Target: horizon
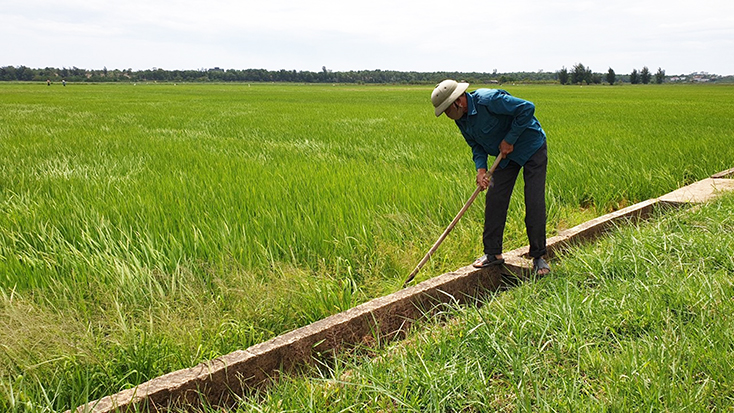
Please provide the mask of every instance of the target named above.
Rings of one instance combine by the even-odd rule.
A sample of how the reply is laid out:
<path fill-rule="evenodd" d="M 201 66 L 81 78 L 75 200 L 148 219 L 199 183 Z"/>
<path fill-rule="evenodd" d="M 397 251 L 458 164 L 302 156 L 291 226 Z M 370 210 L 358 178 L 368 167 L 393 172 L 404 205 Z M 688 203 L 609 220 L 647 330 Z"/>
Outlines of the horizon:
<path fill-rule="evenodd" d="M 460 74 L 502 75 L 511 74 L 553 74 L 557 73 L 564 68 L 571 72 L 573 67 L 564 67 L 551 71 L 536 71 L 524 70 L 507 72 L 491 71 L 480 72 L 474 71 L 432 71 L 402 70 L 382 69 L 378 68 L 372 69 L 364 69 L 332 70 L 325 66 L 320 70 L 310 70 L 288 69 L 283 68 L 274 70 L 253 67 L 245 68 L 224 68 L 220 67 L 176 69 L 172 69 L 160 67 L 153 67 L 144 69 L 120 68 L 109 68 L 105 66 L 101 68 L 87 68 L 75 66 L 65 67 L 55 67 L 51 66 L 37 67 L 33 67 L 21 64 L 22 65 L 0 65 L 0 69 L 10 67 L 17 69 L 22 67 L 26 67 L 32 70 L 45 70 L 49 69 L 60 70 L 82 70 L 91 72 L 110 71 L 126 72 L 131 70 L 133 73 L 138 72 L 162 70 L 168 72 L 180 71 L 185 72 L 193 71 L 202 72 L 217 71 L 217 70 L 225 72 L 231 70 L 239 71 L 264 70 L 270 72 L 278 72 L 283 71 L 301 73 L 322 73 L 324 68 L 330 73 L 369 72 L 379 71 L 384 72 L 411 73 L 419 73 L 426 74 L 437 73 Z M 727 77 L 734 76 L 734 74 L 724 74 L 706 71 L 696 71 L 688 73 L 668 73 L 665 68 L 659 68 L 664 71 L 666 77 L 686 76 L 699 75 L 706 76 Z M 621 73 L 615 70 L 616 76 L 628 76 L 632 73 Z M 607 73 L 608 69 L 604 71 L 591 71 L 597 74 L 603 74 Z M 658 70 L 656 69 L 647 67 L 651 74 Z M 639 72 L 644 66 L 640 68 L 632 68 Z"/>

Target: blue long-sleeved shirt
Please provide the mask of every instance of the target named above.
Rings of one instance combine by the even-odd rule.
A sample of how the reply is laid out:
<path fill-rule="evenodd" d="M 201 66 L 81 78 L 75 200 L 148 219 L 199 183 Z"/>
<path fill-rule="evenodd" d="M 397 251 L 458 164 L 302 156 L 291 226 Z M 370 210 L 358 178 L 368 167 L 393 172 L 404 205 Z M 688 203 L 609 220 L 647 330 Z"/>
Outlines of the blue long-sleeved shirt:
<path fill-rule="evenodd" d="M 514 146 L 513 151 L 499 164 L 502 169 L 512 160 L 522 165 L 541 147 L 546 140 L 546 136 L 539 122 L 534 115 L 535 107 L 532 102 L 517 98 L 512 96 L 506 91 L 498 89 L 479 89 L 467 93 L 468 112 L 461 118 L 455 121 L 466 141 L 472 149 L 473 158 L 477 169 L 483 168 L 487 169 L 487 155 L 498 156 L 500 143 L 503 139 Z"/>

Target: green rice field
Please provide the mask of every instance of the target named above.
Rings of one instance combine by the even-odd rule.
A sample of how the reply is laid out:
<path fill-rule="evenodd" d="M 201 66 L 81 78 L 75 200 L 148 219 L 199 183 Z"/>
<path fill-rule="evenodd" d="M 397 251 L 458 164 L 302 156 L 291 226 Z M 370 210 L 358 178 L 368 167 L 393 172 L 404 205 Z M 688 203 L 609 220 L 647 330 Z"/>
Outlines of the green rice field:
<path fill-rule="evenodd" d="M 66 87 L 37 84 L 0 84 L 0 411 L 61 411 L 181 368 L 248 346 L 398 289 L 475 188 L 471 152 L 453 123 L 445 117 L 435 118 L 429 99 L 432 86 L 381 86 L 265 84 L 70 84 Z M 653 197 L 734 166 L 734 87 L 710 85 L 663 85 L 602 87 L 503 85 L 505 90 L 536 103 L 536 114 L 548 135 L 549 167 L 547 190 L 549 236 L 599 215 Z M 481 253 L 482 201 L 477 201 L 419 275 L 418 281 L 464 266 Z M 521 178 L 512 201 L 505 237 L 506 250 L 525 245 Z"/>

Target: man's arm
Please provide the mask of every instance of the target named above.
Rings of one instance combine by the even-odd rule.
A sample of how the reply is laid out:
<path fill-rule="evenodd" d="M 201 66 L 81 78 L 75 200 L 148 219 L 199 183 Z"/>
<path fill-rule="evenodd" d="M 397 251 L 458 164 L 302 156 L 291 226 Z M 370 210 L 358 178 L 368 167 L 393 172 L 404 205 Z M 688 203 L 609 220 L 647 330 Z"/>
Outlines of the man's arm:
<path fill-rule="evenodd" d="M 471 147 L 473 160 L 477 169 L 482 168 L 486 170 L 487 168 L 487 164 L 488 154 L 480 144 L 470 137 L 469 137 L 461 131 L 467 143 Z"/>
<path fill-rule="evenodd" d="M 511 152 L 514 145 L 521 134 L 531 125 L 534 115 L 535 107 L 532 102 L 512 96 L 505 92 L 499 90 L 488 99 L 483 99 L 480 103 L 486 105 L 491 112 L 501 115 L 507 115 L 513 118 L 510 130 L 505 137 L 499 151 L 505 155 Z"/>

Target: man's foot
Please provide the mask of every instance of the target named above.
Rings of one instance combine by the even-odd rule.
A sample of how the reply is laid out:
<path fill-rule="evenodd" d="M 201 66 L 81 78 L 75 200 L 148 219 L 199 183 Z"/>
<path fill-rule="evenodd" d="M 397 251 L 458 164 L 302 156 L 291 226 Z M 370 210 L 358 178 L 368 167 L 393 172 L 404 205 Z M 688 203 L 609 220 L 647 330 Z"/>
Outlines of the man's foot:
<path fill-rule="evenodd" d="M 486 254 L 481 257 L 475 260 L 472 265 L 476 268 L 483 268 L 496 265 L 500 265 L 504 263 L 504 259 L 500 256 L 490 256 Z"/>
<path fill-rule="evenodd" d="M 547 275 L 551 270 L 549 265 L 548 264 L 542 257 L 538 257 L 533 259 L 533 273 L 542 276 Z"/>

